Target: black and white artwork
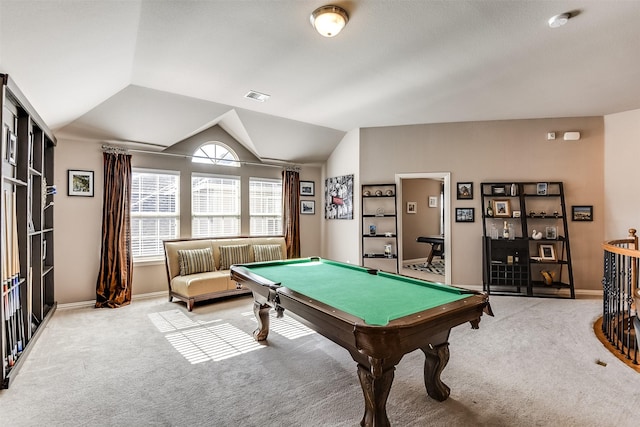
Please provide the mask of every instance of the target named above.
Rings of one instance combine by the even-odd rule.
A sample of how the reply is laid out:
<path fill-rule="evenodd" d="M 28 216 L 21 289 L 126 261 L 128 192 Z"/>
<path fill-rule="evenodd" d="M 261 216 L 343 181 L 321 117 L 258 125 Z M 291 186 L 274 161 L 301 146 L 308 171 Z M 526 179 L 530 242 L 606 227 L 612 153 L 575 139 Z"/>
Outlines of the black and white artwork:
<path fill-rule="evenodd" d="M 329 178 L 325 180 L 325 219 L 353 219 L 353 192 L 354 174 Z"/>

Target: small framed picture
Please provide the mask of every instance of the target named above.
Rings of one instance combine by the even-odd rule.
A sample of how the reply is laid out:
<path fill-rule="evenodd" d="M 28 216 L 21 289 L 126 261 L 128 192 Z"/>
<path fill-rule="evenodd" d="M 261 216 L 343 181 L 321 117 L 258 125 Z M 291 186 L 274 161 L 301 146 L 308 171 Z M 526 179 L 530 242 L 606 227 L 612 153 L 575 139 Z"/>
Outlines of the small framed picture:
<path fill-rule="evenodd" d="M 538 245 L 539 255 L 540 259 L 544 261 L 556 261 L 555 245 L 551 244 L 540 244 Z"/>
<path fill-rule="evenodd" d="M 409 214 L 413 214 L 417 213 L 417 202 L 407 202 L 407 213 Z"/>
<path fill-rule="evenodd" d="M 536 194 L 539 195 L 547 195 L 548 185 L 548 183 L 537 183 L 536 190 Z"/>
<path fill-rule="evenodd" d="M 502 196 L 506 195 L 505 185 L 491 185 L 491 194 L 494 195 L 502 195 Z"/>
<path fill-rule="evenodd" d="M 457 199 L 460 200 L 469 200 L 473 199 L 473 183 L 471 182 L 464 182 L 460 183 L 457 183 Z"/>
<path fill-rule="evenodd" d="M 315 201 L 311 200 L 301 200 L 300 211 L 301 214 L 315 215 Z"/>
<path fill-rule="evenodd" d="M 572 221 L 593 221 L 593 206 L 572 206 Z"/>
<path fill-rule="evenodd" d="M 7 140 L 6 155 L 6 159 L 11 165 L 16 165 L 16 161 L 17 155 L 16 153 L 17 149 L 17 139 L 16 135 L 7 128 Z"/>
<path fill-rule="evenodd" d="M 428 202 L 428 206 L 431 208 L 434 208 L 438 206 L 438 200 L 437 196 L 429 196 Z"/>
<path fill-rule="evenodd" d="M 374 236 L 377 234 L 377 228 L 375 224 L 370 224 L 369 227 L 369 235 Z"/>
<path fill-rule="evenodd" d="M 94 171 L 76 170 L 68 170 L 68 195 L 72 196 L 94 197 Z"/>
<path fill-rule="evenodd" d="M 303 196 L 314 196 L 315 194 L 315 182 L 313 181 L 300 181 L 300 195 Z"/>
<path fill-rule="evenodd" d="M 557 239 L 557 227 L 553 226 L 547 226 L 545 229 L 545 238 L 550 240 L 554 240 Z"/>
<path fill-rule="evenodd" d="M 493 200 L 493 208 L 495 217 L 511 217 L 511 212 L 510 201 L 505 199 L 506 200 Z"/>
<path fill-rule="evenodd" d="M 475 208 L 456 208 L 456 213 L 455 218 L 456 222 L 474 222 L 475 212 Z"/>

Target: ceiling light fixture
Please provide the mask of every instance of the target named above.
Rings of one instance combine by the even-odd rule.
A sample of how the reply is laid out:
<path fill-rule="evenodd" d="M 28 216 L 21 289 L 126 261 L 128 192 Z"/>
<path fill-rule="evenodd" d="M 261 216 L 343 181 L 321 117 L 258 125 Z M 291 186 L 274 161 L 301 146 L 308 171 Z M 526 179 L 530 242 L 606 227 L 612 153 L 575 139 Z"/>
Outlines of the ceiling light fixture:
<path fill-rule="evenodd" d="M 564 25 L 567 23 L 571 16 L 569 13 L 565 13 L 557 15 L 549 19 L 548 24 L 551 28 L 556 28 Z"/>
<path fill-rule="evenodd" d="M 331 5 L 327 5 L 318 8 L 311 13 L 310 20 L 312 25 L 323 37 L 334 37 L 345 27 L 349 19 L 347 12 L 343 9 L 337 6 Z"/>

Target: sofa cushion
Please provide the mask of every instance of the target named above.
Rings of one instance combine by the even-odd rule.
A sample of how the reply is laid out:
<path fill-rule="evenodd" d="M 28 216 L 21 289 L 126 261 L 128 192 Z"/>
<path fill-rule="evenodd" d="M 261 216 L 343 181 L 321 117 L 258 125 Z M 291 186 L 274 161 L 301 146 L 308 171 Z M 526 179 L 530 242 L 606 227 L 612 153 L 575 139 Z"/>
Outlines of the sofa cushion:
<path fill-rule="evenodd" d="M 253 245 L 254 254 L 254 258 L 256 262 L 260 262 L 280 260 L 282 259 L 282 249 L 280 245 L 274 245 Z"/>
<path fill-rule="evenodd" d="M 220 253 L 220 270 L 229 270 L 231 265 L 236 264 L 242 264 L 250 262 L 250 250 L 249 252 L 250 245 L 247 244 L 243 245 L 235 245 L 221 246 L 219 247 Z"/>
<path fill-rule="evenodd" d="M 201 249 L 195 249 L 177 250 L 178 254 L 180 269 L 180 275 L 182 276 L 204 272 L 215 271 L 215 267 L 213 255 L 211 248 L 205 248 Z"/>
<path fill-rule="evenodd" d="M 171 282 L 171 290 L 180 295 L 187 297 L 196 297 L 200 295 L 227 290 L 229 286 L 229 272 L 216 271 L 206 272 L 197 274 L 182 276 L 176 276 Z"/>

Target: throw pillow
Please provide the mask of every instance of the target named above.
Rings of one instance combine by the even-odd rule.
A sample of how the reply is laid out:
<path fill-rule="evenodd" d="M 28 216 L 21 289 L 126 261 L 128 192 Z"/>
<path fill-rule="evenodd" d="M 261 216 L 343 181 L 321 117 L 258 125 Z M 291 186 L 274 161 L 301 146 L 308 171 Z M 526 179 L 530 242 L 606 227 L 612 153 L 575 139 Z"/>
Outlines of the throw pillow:
<path fill-rule="evenodd" d="M 282 251 L 280 245 L 270 244 L 272 245 L 253 245 L 254 257 L 256 262 L 260 262 L 280 260 L 282 259 Z"/>
<path fill-rule="evenodd" d="M 249 244 L 239 245 L 220 246 L 220 270 L 226 270 L 230 269 L 230 266 L 234 264 L 241 264 L 250 262 L 249 251 Z"/>
<path fill-rule="evenodd" d="M 180 274 L 181 276 L 199 273 L 202 272 L 215 271 L 215 267 L 213 255 L 211 248 L 205 248 L 201 249 L 177 250 L 180 268 Z"/>

